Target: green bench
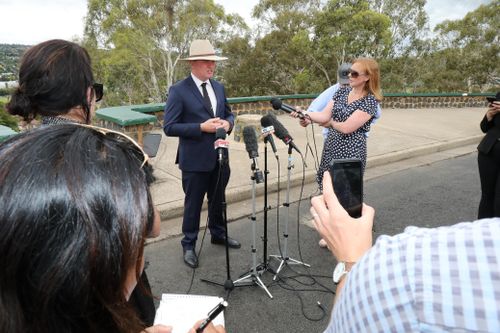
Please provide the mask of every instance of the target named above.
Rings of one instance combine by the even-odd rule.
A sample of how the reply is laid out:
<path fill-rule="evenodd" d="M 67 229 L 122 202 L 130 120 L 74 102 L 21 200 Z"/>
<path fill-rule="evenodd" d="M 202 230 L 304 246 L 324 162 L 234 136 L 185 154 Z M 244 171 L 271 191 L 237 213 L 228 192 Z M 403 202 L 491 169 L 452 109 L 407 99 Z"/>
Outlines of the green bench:
<path fill-rule="evenodd" d="M 3 125 L 0 125 L 0 142 L 5 140 L 10 137 L 17 134 L 18 133 L 8 127 Z"/>
<path fill-rule="evenodd" d="M 138 143 L 142 145 L 143 139 L 144 131 L 148 129 L 152 129 L 157 120 L 157 119 L 154 115 L 150 115 L 142 112 L 133 111 L 133 106 L 121 106 L 117 107 L 112 107 L 100 109 L 96 112 L 96 119 L 100 126 L 119 130 L 129 135 L 136 136 Z"/>

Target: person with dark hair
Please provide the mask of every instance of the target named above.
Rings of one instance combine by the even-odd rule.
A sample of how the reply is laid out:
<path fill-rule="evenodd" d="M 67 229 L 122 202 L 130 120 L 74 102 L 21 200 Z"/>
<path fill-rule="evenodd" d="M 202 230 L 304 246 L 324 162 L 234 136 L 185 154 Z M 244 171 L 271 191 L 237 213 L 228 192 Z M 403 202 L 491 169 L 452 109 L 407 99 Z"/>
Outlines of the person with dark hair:
<path fill-rule="evenodd" d="M 87 125 L 63 124 L 55 126 L 46 126 L 14 136 L 0 144 L 0 268 L 0 332 L 155 332 L 171 332 L 172 328 L 158 325 L 146 329 L 132 305 L 127 302 L 140 277 L 144 264 L 144 246 L 146 237 L 159 227 L 159 214 L 155 210 L 149 188 L 152 177 L 147 156 L 133 140 L 121 133 Z M 205 332 L 223 333 L 225 329 L 211 325 Z"/>
<path fill-rule="evenodd" d="M 90 58 L 88 52 L 76 43 L 63 40 L 50 40 L 36 45 L 28 49 L 22 58 L 19 70 L 18 86 L 13 93 L 6 107 L 10 114 L 21 116 L 27 121 L 34 119 L 37 115 L 42 115 L 42 123 L 58 123 L 67 121 L 76 122 L 90 123 L 95 109 L 92 101 L 98 101 L 102 98 L 103 90 L 102 84 L 95 83 L 92 71 Z"/>
<path fill-rule="evenodd" d="M 89 55 L 85 49 L 75 43 L 63 40 L 49 40 L 36 45 L 28 49 L 21 59 L 19 74 L 19 86 L 13 93 L 7 107 L 9 113 L 20 116 L 30 123 L 37 115 L 41 115 L 43 125 L 70 123 L 77 123 L 90 124 L 94 115 L 96 104 L 103 96 L 103 85 L 95 83 Z M 146 326 L 153 325 L 155 313 L 155 307 L 145 269 L 141 277 L 142 287 L 134 289 L 130 301 L 135 307 Z M 156 237 L 159 233 L 159 229 L 157 233 L 153 233 L 148 237 Z"/>
<path fill-rule="evenodd" d="M 393 236 L 381 235 L 372 248 L 372 232 L 375 210 L 364 203 L 361 218 L 352 218 L 339 202 L 333 189 L 329 172 L 324 173 L 323 196 L 313 197 L 311 211 L 316 229 L 326 241 L 337 263 L 333 272 L 333 281 L 337 286 L 335 300 L 330 321 L 324 333 L 364 332 L 500 332 L 500 221 L 499 217 L 434 228 L 407 227 L 404 232 Z"/>
<path fill-rule="evenodd" d="M 481 130 L 486 134 L 478 146 L 478 164 L 481 186 L 481 197 L 478 212 L 478 218 L 500 217 L 500 144 L 498 143 L 500 139 L 500 91 L 496 95 L 495 100 L 489 103 L 488 110 L 485 115 L 480 124 Z"/>

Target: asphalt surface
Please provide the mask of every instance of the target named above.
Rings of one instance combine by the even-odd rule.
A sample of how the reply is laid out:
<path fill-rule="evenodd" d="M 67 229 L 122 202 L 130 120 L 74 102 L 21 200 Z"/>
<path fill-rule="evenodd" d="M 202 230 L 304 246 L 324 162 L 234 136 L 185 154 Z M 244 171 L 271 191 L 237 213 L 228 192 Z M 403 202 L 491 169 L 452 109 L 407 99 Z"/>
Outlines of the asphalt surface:
<path fill-rule="evenodd" d="M 482 108 L 443 108 L 439 109 L 385 109 L 380 119 L 372 126 L 368 140 L 367 177 L 373 177 L 375 170 L 379 174 L 386 174 L 386 169 L 375 168 L 411 158 L 419 157 L 425 159 L 431 154 L 448 151 L 455 148 L 468 148 L 467 152 L 473 152 L 483 135 L 479 128 L 479 124 L 486 110 Z M 179 235 L 181 223 L 179 217 L 183 214 L 184 196 L 181 181 L 181 173 L 175 162 L 178 138 L 163 136 L 158 155 L 151 161 L 154 167 L 157 180 L 152 187 L 153 199 L 162 216 L 162 238 Z M 228 219 L 233 220 L 240 218 L 252 209 L 247 204 L 251 196 L 250 161 L 244 142 L 236 141 L 233 133 L 228 137 L 229 145 L 229 162 L 231 170 L 231 177 L 225 192 L 228 205 L 232 207 L 228 212 Z M 306 129 L 302 128 L 297 120 L 286 115 L 278 115 L 278 119 L 289 132 L 295 143 L 303 153 L 305 164 L 301 164 L 301 156 L 293 151 L 294 166 L 291 171 L 292 186 L 297 187 L 301 181 L 304 172 L 306 176 L 306 183 L 315 186 L 315 156 L 321 157 L 323 143 L 322 128 L 315 126 L 313 132 L 311 125 Z M 288 157 L 287 147 L 280 139 L 275 138 L 279 161 L 275 160 L 270 147 L 268 157 L 269 191 L 275 190 L 279 178 L 281 183 L 286 182 L 286 176 Z M 265 144 L 259 140 L 259 153 L 258 162 L 261 170 L 264 169 L 265 153 Z M 258 195 L 263 192 L 262 186 L 257 186 Z M 277 171 L 277 165 L 280 165 L 281 175 Z M 239 203 L 240 209 L 235 209 L 235 203 Z M 291 197 L 298 197 L 297 193 Z"/>
<path fill-rule="evenodd" d="M 228 297 L 229 307 L 225 312 L 226 330 L 232 333 L 260 332 L 322 332 L 328 323 L 332 305 L 334 285 L 331 278 L 335 262 L 329 251 L 317 247 L 319 237 L 310 224 L 309 199 L 301 202 L 299 211 L 297 202 L 291 205 L 289 211 L 289 257 L 311 264 L 310 270 L 300 265 L 287 265 L 277 282 L 273 282 L 272 270 L 277 268 L 278 262 L 273 259 L 269 261 L 269 268 L 260 276 L 274 297 L 270 299 L 263 289 L 255 285 L 235 288 Z M 475 219 L 480 195 L 479 180 L 475 153 L 461 153 L 459 149 L 446 158 L 438 154 L 413 159 L 412 165 L 396 163 L 372 169 L 365 183 L 365 202 L 376 208 L 375 238 L 382 233 L 392 235 L 403 231 L 406 226 L 434 227 Z M 147 270 L 154 294 L 160 297 L 162 293 L 184 293 L 223 296 L 227 293 L 223 287 L 200 281 L 204 278 L 223 283 L 227 278 L 225 254 L 224 247 L 210 244 L 208 236 L 205 240 L 200 254 L 200 267 L 193 272 L 183 263 L 179 236 L 172 236 L 146 246 L 146 257 L 150 264 Z M 246 217 L 230 222 L 229 234 L 242 242 L 242 249 L 230 251 L 230 279 L 235 280 L 252 267 L 251 241 L 252 237 L 252 222 L 248 217 L 251 212 L 248 208 Z M 283 243 L 283 232 L 286 209 L 280 208 L 280 232 L 276 228 L 277 212 L 274 208 L 268 212 L 268 254 L 279 254 L 278 239 Z M 264 263 L 262 236 L 264 222 L 263 213 L 259 212 L 256 217 L 257 235 L 257 263 Z M 327 309 L 325 314 L 317 304 L 318 300 Z M 268 203 L 276 208 L 276 196 Z M 280 194 L 282 203 L 285 193 L 283 189 Z M 202 231 L 197 246 L 201 243 Z"/>

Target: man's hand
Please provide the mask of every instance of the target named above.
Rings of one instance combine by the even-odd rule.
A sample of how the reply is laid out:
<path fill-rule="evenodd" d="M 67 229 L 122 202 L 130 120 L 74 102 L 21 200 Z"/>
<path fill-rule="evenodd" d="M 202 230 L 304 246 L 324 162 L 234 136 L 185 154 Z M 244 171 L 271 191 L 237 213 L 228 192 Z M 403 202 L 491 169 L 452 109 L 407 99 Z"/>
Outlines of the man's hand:
<path fill-rule="evenodd" d="M 231 126 L 230 122 L 224 119 L 221 119 L 219 122 L 219 126 L 217 127 L 223 127 L 226 132 L 226 133 L 230 131 Z"/>
<path fill-rule="evenodd" d="M 221 127 L 221 122 L 220 118 L 216 117 L 217 118 L 211 118 L 200 124 L 200 128 L 202 132 L 209 133 L 215 133 L 217 128 L 220 127 Z"/>
<path fill-rule="evenodd" d="M 333 190 L 331 179 L 329 172 L 324 173 L 323 183 L 324 195 L 311 198 L 312 207 L 311 211 L 316 229 L 327 243 L 329 248 L 338 261 L 351 262 L 356 262 L 372 247 L 372 229 L 375 212 L 373 208 L 363 203 L 362 216 L 356 219 L 351 217 L 339 202 Z"/>

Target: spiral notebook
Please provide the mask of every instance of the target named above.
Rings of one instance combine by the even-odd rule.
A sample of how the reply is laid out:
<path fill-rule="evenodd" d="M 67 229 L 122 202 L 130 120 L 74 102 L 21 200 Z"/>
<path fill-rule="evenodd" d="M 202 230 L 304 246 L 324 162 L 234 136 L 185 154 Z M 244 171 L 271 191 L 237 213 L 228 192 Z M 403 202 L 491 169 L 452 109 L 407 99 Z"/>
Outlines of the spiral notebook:
<path fill-rule="evenodd" d="M 172 333 L 185 333 L 189 331 L 197 321 L 207 318 L 209 312 L 219 303 L 224 300 L 220 297 L 201 295 L 179 294 L 162 294 L 162 298 L 156 313 L 154 324 L 159 324 L 168 325 L 173 327 Z M 224 325 L 224 314 L 222 313 L 213 320 L 214 325 Z"/>

